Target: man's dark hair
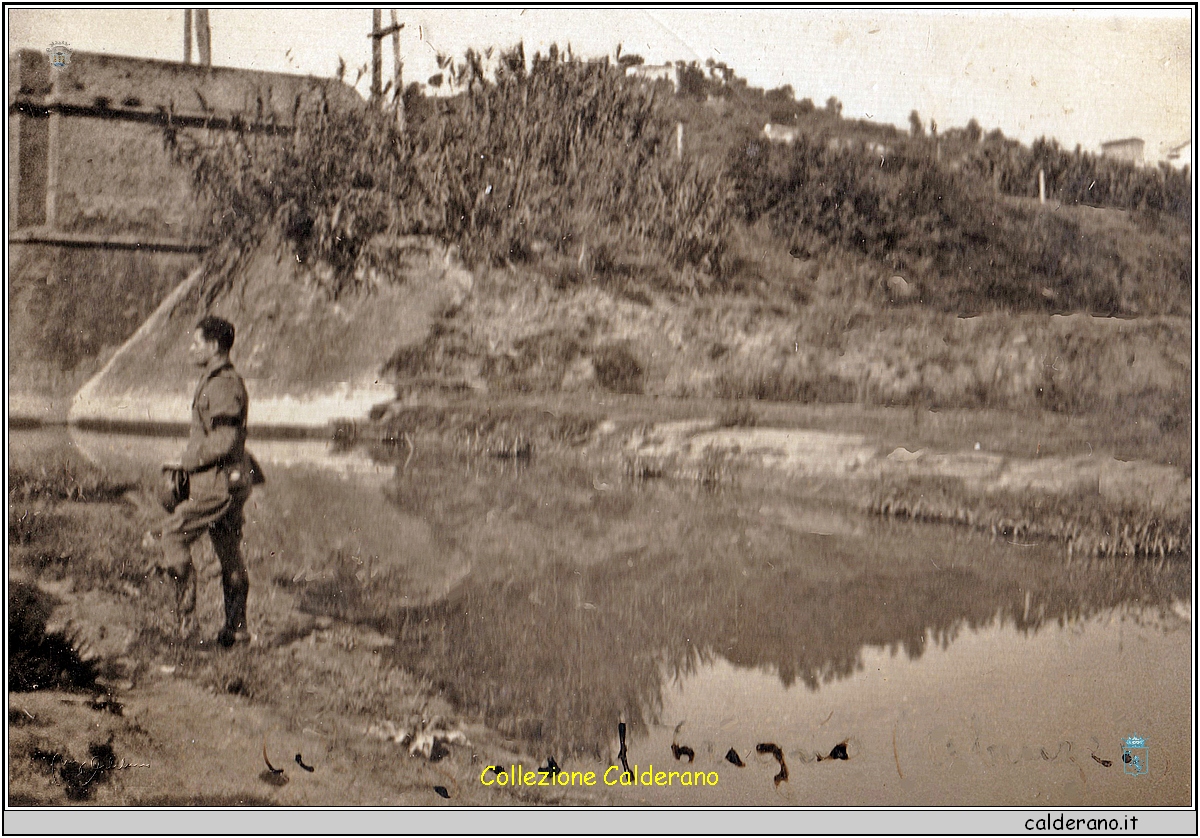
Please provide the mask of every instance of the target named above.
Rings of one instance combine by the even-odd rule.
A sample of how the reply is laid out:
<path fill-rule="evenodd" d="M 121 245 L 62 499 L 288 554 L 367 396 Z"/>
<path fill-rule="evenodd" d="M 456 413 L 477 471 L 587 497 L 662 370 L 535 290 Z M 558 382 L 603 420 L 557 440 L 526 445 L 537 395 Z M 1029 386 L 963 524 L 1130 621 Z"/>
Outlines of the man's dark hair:
<path fill-rule="evenodd" d="M 203 337 L 206 342 L 216 341 L 220 350 L 227 353 L 234 343 L 235 335 L 234 326 L 228 321 L 216 316 L 209 315 L 199 321 L 195 328 L 201 331 Z"/>

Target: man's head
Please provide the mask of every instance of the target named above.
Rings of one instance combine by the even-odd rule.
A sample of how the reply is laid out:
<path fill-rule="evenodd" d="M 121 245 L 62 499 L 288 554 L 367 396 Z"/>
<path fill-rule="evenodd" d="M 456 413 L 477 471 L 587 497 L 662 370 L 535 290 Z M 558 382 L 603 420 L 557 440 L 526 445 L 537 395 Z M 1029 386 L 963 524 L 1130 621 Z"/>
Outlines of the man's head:
<path fill-rule="evenodd" d="M 219 356 L 227 355 L 234 343 L 235 331 L 232 324 L 221 318 L 210 315 L 200 320 L 195 327 L 191 344 L 189 348 L 189 356 L 193 363 L 199 366 L 205 366 Z"/>

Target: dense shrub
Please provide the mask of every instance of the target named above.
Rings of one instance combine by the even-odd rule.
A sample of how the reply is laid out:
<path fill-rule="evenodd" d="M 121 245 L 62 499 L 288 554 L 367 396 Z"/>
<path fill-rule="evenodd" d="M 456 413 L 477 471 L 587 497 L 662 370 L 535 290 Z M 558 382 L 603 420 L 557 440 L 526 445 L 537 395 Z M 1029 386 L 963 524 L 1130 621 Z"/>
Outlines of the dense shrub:
<path fill-rule="evenodd" d="M 1078 220 L 1007 198 L 1035 193 L 1039 167 L 1059 198 L 1135 208 L 1175 226 L 1190 210 L 1190 175 L 1134 169 L 1039 141 L 1030 149 L 993 132 L 953 130 L 943 139 L 904 139 L 893 129 L 842 119 L 836 98 L 822 111 L 804 112 L 789 90 L 753 91 L 723 66 L 683 67 L 708 96 L 702 100 L 631 79 L 609 61 L 587 62 L 553 49 L 527 63 L 521 46 L 500 55 L 493 78 L 484 74 L 482 57 L 472 52 L 454 74 L 457 97 L 428 100 L 406 91 L 408 130 L 398 132 L 393 114 L 367 105 L 352 111 L 330 108 L 319 85 L 297 102 L 293 133 L 245 130 L 168 135 L 214 207 L 216 242 L 210 277 L 231 277 L 235 272 L 218 264 L 272 225 L 289 239 L 299 259 L 331 266 L 315 274 L 334 296 L 387 278 L 387 249 L 372 245 L 386 237 L 425 233 L 458 245 L 471 266 L 536 260 L 558 289 L 596 279 L 623 293 L 640 288 L 741 292 L 783 279 L 754 260 L 766 257 L 733 249 L 732 223 L 766 220 L 782 251 L 802 259 L 853 256 L 878 265 L 879 282 L 899 272 L 915 289 L 907 301 L 959 312 L 987 309 L 1150 313 L 1178 309 L 1192 278 L 1186 253 L 1164 254 L 1081 229 Z M 756 115 L 792 107 L 803 134 L 789 147 L 767 143 Z M 675 152 L 676 123 L 688 125 L 682 160 Z M 710 97 L 720 98 L 729 115 L 716 116 Z M 804 288 L 796 287 L 795 302 L 808 299 Z"/>
<path fill-rule="evenodd" d="M 868 154 L 863 148 L 834 144 L 820 136 L 801 136 L 792 145 L 782 146 L 755 140 L 744 143 L 732 156 L 729 169 L 737 187 L 738 209 L 749 224 L 765 216 L 777 233 L 807 251 L 815 235 L 824 245 L 862 253 L 921 283 L 923 301 L 951 310 L 998 308 L 1021 310 L 1048 309 L 1087 309 L 1110 313 L 1120 306 L 1112 269 L 1118 255 L 1105 243 L 1093 243 L 1081 249 L 1079 228 L 1071 220 L 1002 201 L 986 185 L 956 174 L 916 147 L 900 146 L 885 156 Z"/>
<path fill-rule="evenodd" d="M 454 99 L 441 101 L 401 133 L 388 111 L 367 107 L 351 112 L 331 107 L 318 87 L 297 103 L 294 132 L 286 134 L 246 130 L 211 135 L 171 134 L 178 156 L 191 167 L 198 188 L 214 204 L 218 241 L 249 241 L 262 224 L 273 224 L 290 239 L 301 260 L 318 259 L 334 268 L 335 277 L 323 279 L 335 295 L 371 282 L 373 236 L 428 233 L 458 244 L 470 264 L 502 264 L 550 247 L 585 261 L 599 246 L 637 259 L 652 254 L 674 268 L 689 266 L 708 272 L 719 271 L 726 225 L 726 186 L 719 172 L 674 158 L 672 125 L 660 115 L 656 90 L 627 79 L 606 62 L 584 62 L 551 49 L 549 56 L 535 55 L 528 71 L 521 46 L 502 54 L 494 81 L 484 77 L 477 56 L 467 62 L 466 91 Z"/>
<path fill-rule="evenodd" d="M 642 367 L 628 346 L 618 344 L 599 348 L 595 354 L 593 360 L 597 381 L 605 388 L 618 393 L 639 394 L 643 392 Z"/>
<path fill-rule="evenodd" d="M 1064 203 L 1164 213 L 1185 219 L 1190 217 L 1192 202 L 1191 172 L 1187 169 L 1176 170 L 1167 166 L 1139 167 L 1127 162 L 1085 153 L 1078 147 L 1072 152 L 1062 149 L 1054 139 L 1041 138 L 1028 147 L 994 133 L 984 142 L 974 147 L 966 157 L 964 171 L 990 181 L 1004 193 L 1034 198 L 1039 194 L 1038 171 L 1044 172 L 1047 194 Z"/>

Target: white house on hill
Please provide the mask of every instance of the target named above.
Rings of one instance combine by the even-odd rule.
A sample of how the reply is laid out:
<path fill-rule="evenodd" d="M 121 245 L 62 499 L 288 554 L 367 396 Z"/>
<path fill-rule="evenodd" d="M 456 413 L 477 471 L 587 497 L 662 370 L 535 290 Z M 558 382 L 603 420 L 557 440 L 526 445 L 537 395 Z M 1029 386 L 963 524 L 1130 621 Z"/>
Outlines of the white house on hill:
<path fill-rule="evenodd" d="M 1107 158 L 1133 163 L 1138 166 L 1143 165 L 1144 161 L 1144 151 L 1145 141 L 1139 138 L 1128 138 L 1101 143 L 1101 156 Z"/>
<path fill-rule="evenodd" d="M 763 134 L 770 142 L 779 142 L 790 144 L 795 141 L 800 132 L 797 126 L 779 125 L 769 123 L 765 123 L 763 130 Z"/>
<path fill-rule="evenodd" d="M 627 77 L 636 78 L 651 82 L 662 81 L 670 81 L 677 91 L 679 87 L 679 81 L 677 68 L 673 64 L 654 65 L 640 64 L 629 66 L 626 70 Z"/>
<path fill-rule="evenodd" d="M 1192 152 L 1192 144 L 1189 139 L 1180 144 L 1171 146 L 1165 149 L 1163 156 L 1163 160 L 1170 165 L 1176 168 L 1180 168 L 1191 164 Z"/>

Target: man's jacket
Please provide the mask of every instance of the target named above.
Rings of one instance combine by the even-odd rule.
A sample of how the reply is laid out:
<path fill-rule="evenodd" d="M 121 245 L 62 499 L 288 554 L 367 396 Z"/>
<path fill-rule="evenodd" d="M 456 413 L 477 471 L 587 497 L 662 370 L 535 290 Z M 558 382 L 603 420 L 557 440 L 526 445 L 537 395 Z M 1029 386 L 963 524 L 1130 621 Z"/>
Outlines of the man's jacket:
<path fill-rule="evenodd" d="M 248 409 L 248 395 L 243 381 L 227 358 L 213 363 L 201 377 L 194 395 L 188 445 L 181 459 L 182 468 L 191 474 L 192 497 L 214 494 L 226 494 L 230 491 L 248 488 L 251 482 L 251 470 L 245 450 Z"/>

